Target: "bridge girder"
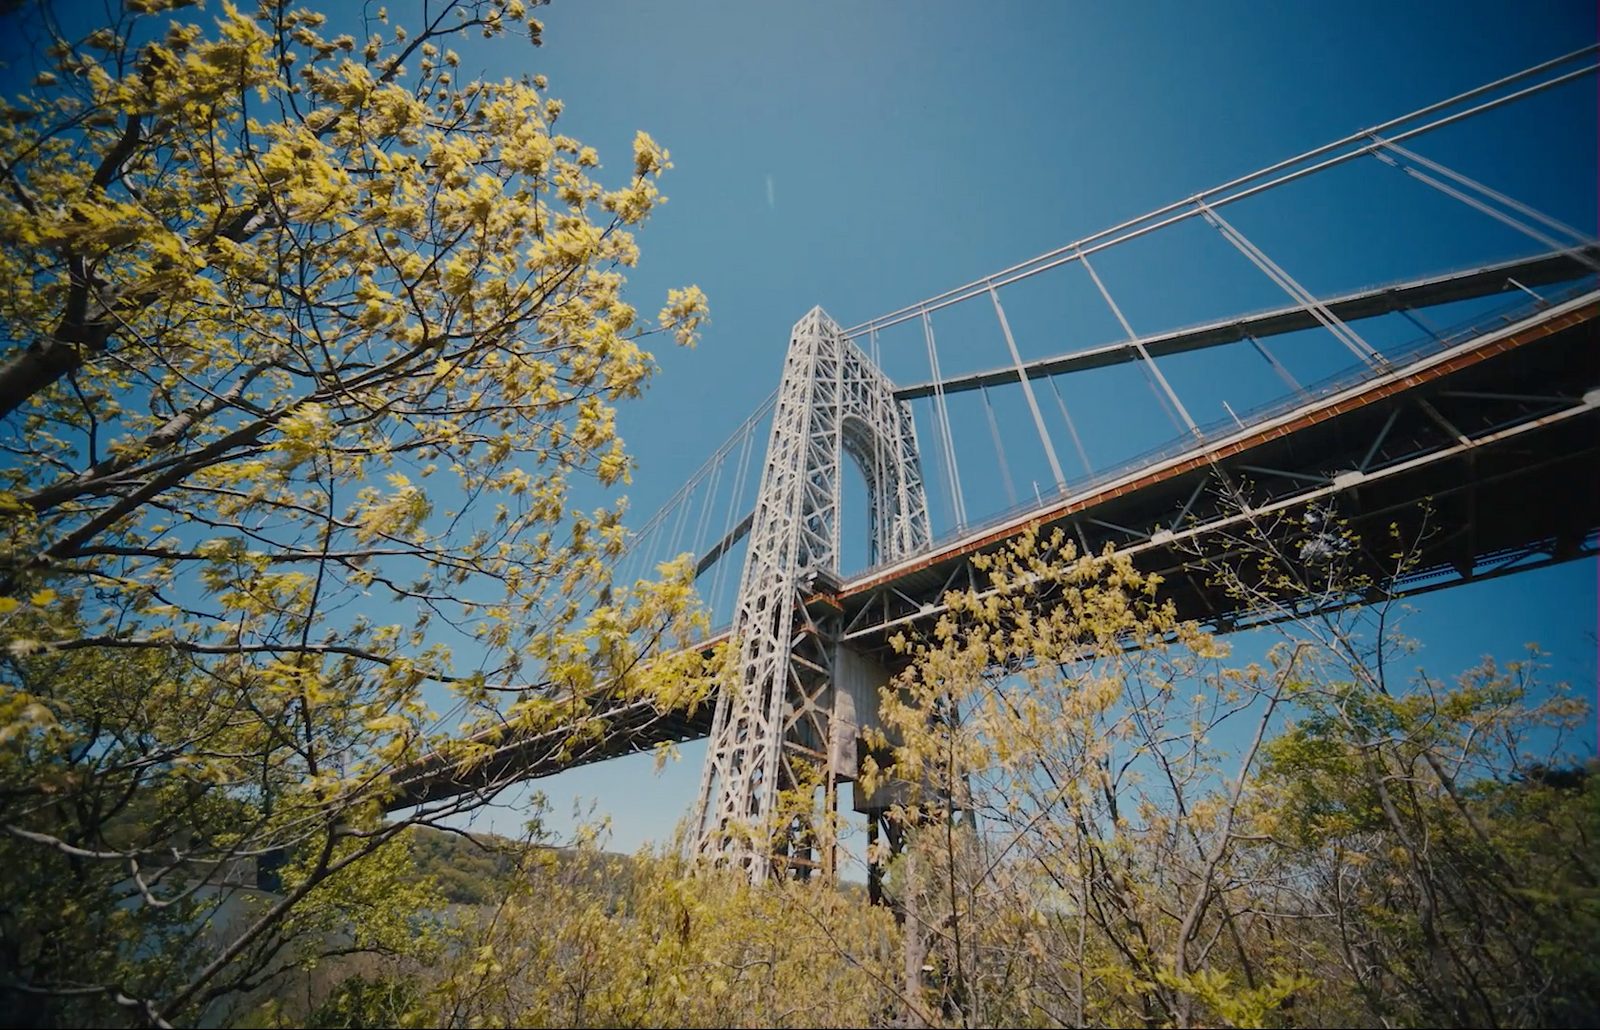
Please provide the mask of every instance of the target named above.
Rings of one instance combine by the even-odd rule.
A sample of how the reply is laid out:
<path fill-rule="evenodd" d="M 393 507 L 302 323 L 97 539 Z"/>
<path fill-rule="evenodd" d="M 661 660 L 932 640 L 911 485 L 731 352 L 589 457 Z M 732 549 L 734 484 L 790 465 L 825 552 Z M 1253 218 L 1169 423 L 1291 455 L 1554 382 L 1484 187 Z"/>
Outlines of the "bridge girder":
<path fill-rule="evenodd" d="M 860 443 L 847 443 L 838 420 L 805 421 L 814 458 L 832 465 L 804 494 L 805 560 L 782 567 L 782 578 L 747 561 L 744 580 L 771 588 L 750 609 L 774 615 L 767 625 L 791 630 L 783 651 L 770 636 L 744 646 L 743 655 L 766 655 L 790 677 L 763 699 L 784 704 L 763 726 L 783 731 L 777 747 L 752 746 L 734 715 L 756 692 L 723 695 L 715 711 L 663 712 L 644 700 L 599 698 L 574 713 L 574 721 L 600 720 L 607 728 L 577 751 L 563 746 L 557 730 L 524 739 L 487 730 L 480 742 L 494 745 L 492 759 L 462 774 L 441 758 L 424 762 L 399 777 L 405 788 L 388 806 L 396 809 L 706 736 L 728 743 L 781 761 L 768 783 L 794 784 L 799 760 L 838 782 L 849 779 L 855 732 L 876 696 L 870 681 L 894 671 L 888 636 L 936 620 L 949 589 L 979 589 L 970 558 L 999 547 L 1029 523 L 1063 527 L 1088 551 L 1110 544 L 1161 576 L 1181 615 L 1226 631 L 1284 614 L 1244 612 L 1207 587 L 1189 549 L 1225 535 L 1241 516 L 1227 507 L 1225 483 L 1247 483 L 1255 515 L 1269 515 L 1329 502 L 1360 531 L 1384 531 L 1392 521 L 1414 535 L 1425 500 L 1440 531 L 1426 542 L 1420 563 L 1396 585 L 1402 593 L 1418 593 L 1591 556 L 1600 551 L 1600 289 L 1587 292 L 1504 316 L 1488 330 L 1448 342 L 1418 360 L 1307 401 L 1285 415 L 1150 461 L 1130 473 L 1104 479 L 1037 510 L 1011 513 L 950 541 L 931 542 L 909 416 L 885 379 L 872 387 L 875 404 L 892 403 L 904 480 L 867 480 L 905 486 L 916 501 L 872 518 L 880 562 L 860 576 L 838 580 L 838 465 L 847 453 L 860 461 Z M 852 376 L 868 376 L 863 357 L 816 311 L 795 328 L 853 364 Z M 719 850 L 735 838 L 702 836 L 709 853 L 764 875 L 773 868 L 771 853 L 759 849 Z M 727 804 L 702 786 L 702 828 L 731 811 L 761 813 L 746 792 Z M 792 839 L 779 860 L 789 868 L 805 868 Z M 830 370 L 821 379 L 826 400 L 839 375 Z M 738 624 L 701 645 L 709 647 L 739 632 Z M 810 382 L 796 366 L 796 389 Z"/>

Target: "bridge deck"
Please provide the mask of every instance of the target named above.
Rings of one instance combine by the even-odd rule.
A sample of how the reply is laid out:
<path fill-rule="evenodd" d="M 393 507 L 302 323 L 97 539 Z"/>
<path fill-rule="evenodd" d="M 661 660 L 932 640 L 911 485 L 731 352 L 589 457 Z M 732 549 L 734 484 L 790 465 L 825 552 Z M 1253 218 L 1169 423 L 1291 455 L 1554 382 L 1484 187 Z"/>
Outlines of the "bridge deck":
<path fill-rule="evenodd" d="M 1359 532 L 1398 523 L 1403 533 L 1424 534 L 1424 501 L 1433 512 L 1421 564 L 1404 583 L 1409 589 L 1431 589 L 1594 554 L 1600 510 L 1600 291 L 1591 283 L 1577 296 L 1507 315 L 1460 342 L 1445 341 L 1418 357 L 1308 398 L 1304 403 L 1242 428 L 1185 444 L 1142 465 L 1028 509 L 1012 512 L 917 556 L 871 570 L 815 594 L 806 604 L 837 616 L 849 646 L 889 659 L 885 641 L 895 630 L 938 615 L 945 592 L 977 583 L 970 557 L 999 547 L 1030 523 L 1064 527 L 1090 551 L 1109 543 L 1132 554 L 1141 567 L 1162 573 L 1180 614 L 1228 630 L 1252 618 L 1194 573 L 1186 546 L 1236 527 L 1244 515 L 1229 508 L 1215 488 L 1219 474 L 1250 483 L 1254 514 L 1268 514 L 1319 501 L 1333 501 Z M 427 760 L 399 777 L 408 787 L 391 807 L 406 807 L 708 735 L 712 718 L 708 705 L 691 712 L 662 712 L 644 701 L 598 698 L 574 711 L 573 724 L 599 719 L 605 729 L 575 748 L 566 729 L 518 738 L 490 729 L 475 739 L 495 746 L 490 761 L 460 774 L 439 758 Z M 1360 303 L 1392 303 L 1373 293 Z"/>
<path fill-rule="evenodd" d="M 1183 616 L 1233 625 L 1233 603 L 1202 590 L 1182 574 L 1189 562 L 1182 545 L 1238 521 L 1216 494 L 1218 468 L 1249 482 L 1262 512 L 1334 497 L 1358 529 L 1381 518 L 1416 532 L 1423 501 L 1432 501 L 1434 525 L 1451 527 L 1450 537 L 1431 542 L 1416 577 L 1435 580 L 1451 568 L 1463 579 L 1478 577 L 1478 558 L 1504 563 L 1507 554 L 1532 547 L 1560 547 L 1559 561 L 1593 552 L 1586 542 L 1600 523 L 1595 386 L 1600 385 L 1600 291 L 1592 291 L 1236 432 L 1199 443 L 1051 502 L 1007 514 L 921 555 L 848 579 L 838 596 L 849 617 L 844 638 L 859 646 L 886 630 L 942 611 L 937 599 L 948 587 L 969 585 L 962 575 L 969 557 L 998 547 L 1029 523 L 1066 527 L 1086 550 L 1098 551 L 1108 542 L 1167 576 Z"/>
<path fill-rule="evenodd" d="M 1583 251 L 1555 252 L 1422 279 L 1381 285 L 1328 300 L 1324 305 L 1343 321 L 1350 322 L 1391 313 L 1510 293 L 1522 307 L 1533 288 L 1579 281 L 1600 267 L 1600 247 L 1587 247 Z M 1141 338 L 1137 343 L 1155 358 L 1243 341 L 1316 328 L 1320 323 L 1305 307 L 1287 307 Z M 1124 340 L 1021 363 L 1022 370 L 1031 380 L 1139 360 L 1139 352 L 1133 341 Z M 940 380 L 940 387 L 948 394 L 1018 382 L 1019 375 L 1016 364 Z M 695 574 L 697 578 L 742 540 L 754 523 L 751 511 L 699 558 Z M 896 397 L 907 400 L 932 396 L 934 383 L 904 385 L 896 390 Z M 1443 333 L 1420 345 L 1430 351 L 1460 340 Z M 1154 453 L 1124 464 L 1124 469 L 1150 466 L 1162 456 Z M 1090 477 L 1091 485 L 1117 473 L 1103 470 Z M 1474 327 L 1458 337 L 1477 336 L 1480 330 Z M 1394 356 L 1405 364 L 1406 353 Z M 1208 437 L 1216 426 L 1206 426 Z M 1418 356 L 1415 346 L 1407 354 Z"/>

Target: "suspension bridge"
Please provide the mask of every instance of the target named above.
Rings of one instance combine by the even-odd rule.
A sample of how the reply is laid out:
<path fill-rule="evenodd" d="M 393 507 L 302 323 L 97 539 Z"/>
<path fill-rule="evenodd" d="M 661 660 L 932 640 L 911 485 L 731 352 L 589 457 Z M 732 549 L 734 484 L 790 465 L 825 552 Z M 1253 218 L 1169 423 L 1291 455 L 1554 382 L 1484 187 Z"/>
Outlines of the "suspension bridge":
<path fill-rule="evenodd" d="M 1000 548 L 1030 525 L 1063 529 L 1084 551 L 1119 550 L 1162 577 L 1179 614 L 1227 632 L 1261 619 L 1190 568 L 1196 545 L 1245 521 L 1329 504 L 1361 534 L 1396 526 L 1421 547 L 1398 587 L 1414 594 L 1596 555 L 1600 536 L 1600 245 L 1586 232 L 1424 153 L 1429 137 L 1487 124 L 1489 147 L 1519 106 L 1561 97 L 1575 130 L 1593 127 L 1596 47 L 1589 47 L 1316 148 L 968 284 L 848 328 L 815 307 L 793 327 L 779 386 L 639 531 L 618 576 L 625 583 L 689 552 L 703 601 L 727 624 L 698 646 L 734 646 L 740 687 L 693 711 L 662 711 L 647 701 L 598 696 L 582 712 L 606 727 L 574 748 L 560 731 L 519 736 L 484 730 L 492 755 L 466 772 L 439 758 L 404 772 L 400 808 L 682 741 L 710 738 L 692 825 L 699 854 L 762 874 L 831 867 L 831 855 L 801 834 L 775 850 L 730 830 L 772 826 L 778 793 L 820 781 L 825 804 L 859 776 L 862 732 L 897 665 L 889 637 L 939 617 L 949 590 L 982 588 L 972 558 Z M 1364 288 L 1314 292 L 1245 230 L 1252 205 L 1315 182 L 1330 195 L 1354 172 L 1378 171 L 1395 204 L 1428 204 L 1453 261 Z M 1141 334 L 1110 270 L 1127 250 L 1181 235 L 1205 240 L 1280 299 L 1249 313 Z M 1105 427 L 1095 396 L 1116 375 L 1128 423 L 1171 426 L 1169 438 L 1137 453 L 1091 459 L 1092 430 Z M 1091 303 L 1109 320 L 1099 338 L 1058 311 Z M 878 830 L 889 800 L 856 793 L 853 806 Z M 923 373 L 892 378 L 885 370 L 916 354 Z M 848 464 L 860 471 L 864 499 L 852 505 Z M 1458 219 L 1492 230 L 1482 239 L 1453 231 Z M 1142 412 L 1133 409 L 1129 384 L 1149 390 Z"/>

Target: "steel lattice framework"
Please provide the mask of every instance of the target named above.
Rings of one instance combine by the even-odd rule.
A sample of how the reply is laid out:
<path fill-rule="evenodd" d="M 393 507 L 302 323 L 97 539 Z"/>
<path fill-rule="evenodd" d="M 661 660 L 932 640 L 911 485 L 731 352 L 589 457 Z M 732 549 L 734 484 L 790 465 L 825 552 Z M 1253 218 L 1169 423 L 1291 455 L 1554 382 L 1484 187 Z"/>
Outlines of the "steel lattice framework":
<path fill-rule="evenodd" d="M 737 689 L 722 692 L 716 710 L 695 814 L 696 848 L 701 856 L 741 866 L 756 878 L 771 872 L 773 858 L 809 867 L 807 826 L 777 826 L 776 802 L 781 791 L 813 790 L 820 780 L 831 798 L 837 781 L 856 778 L 857 701 L 834 673 L 843 656 L 799 600 L 819 581 L 837 577 L 840 552 L 841 471 L 846 454 L 858 464 L 867 483 L 870 562 L 890 561 L 922 550 L 932 541 L 911 408 L 896 397 L 894 385 L 820 308 L 813 308 L 792 330 L 737 598 L 733 631 L 739 650 Z"/>

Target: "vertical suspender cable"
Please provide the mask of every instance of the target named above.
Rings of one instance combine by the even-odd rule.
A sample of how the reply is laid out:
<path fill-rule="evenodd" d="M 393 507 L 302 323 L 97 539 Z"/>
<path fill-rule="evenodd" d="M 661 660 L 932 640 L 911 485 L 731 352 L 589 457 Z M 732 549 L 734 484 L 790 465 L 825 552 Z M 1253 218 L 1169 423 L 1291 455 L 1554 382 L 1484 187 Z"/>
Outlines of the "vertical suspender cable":
<path fill-rule="evenodd" d="M 1189 414 L 1141 341 L 1111 296 L 1086 256 L 1080 250 L 1078 257 L 1104 299 L 1115 315 L 1142 360 L 1142 366 L 1159 382 L 1160 388 L 1182 419 L 1182 424 L 1177 427 L 1181 430 L 1186 428 L 1197 437 L 1201 436 L 1200 430 Z"/>
<path fill-rule="evenodd" d="M 934 427 L 934 438 L 933 459 L 944 498 L 953 525 L 958 526 L 955 503 L 948 466 L 948 460 L 943 444 L 943 437 L 939 430 L 937 406 L 935 404 L 932 416 Z"/>
<path fill-rule="evenodd" d="M 734 521 L 745 491 L 749 461 L 753 440 L 756 434 L 754 425 L 747 425 L 745 436 L 741 444 L 734 482 L 728 504 L 721 541 L 726 541 L 734 528 Z M 720 591 L 726 579 L 725 569 L 730 565 L 726 551 L 718 558 L 712 584 L 710 605 L 714 614 L 720 601 Z"/>
<path fill-rule="evenodd" d="M 1569 236 L 1582 246 L 1594 245 L 1597 241 L 1593 237 L 1511 197 L 1384 138 L 1372 132 L 1369 137 L 1381 146 L 1484 195 L 1553 230 Z"/>
<path fill-rule="evenodd" d="M 947 457 L 947 465 L 954 502 L 956 529 L 964 529 L 967 521 L 965 508 L 943 386 L 942 374 L 939 367 L 935 339 L 929 315 L 923 311 L 922 318 L 929 358 L 931 375 L 933 380 L 938 429 L 941 433 Z"/>
<path fill-rule="evenodd" d="M 1408 165 L 1401 163 L 1380 148 L 1372 151 L 1379 160 L 1519 231 L 1546 246 L 1563 253 L 1592 269 L 1600 270 L 1600 262 L 1576 247 L 1562 242 Z M 1460 176 L 1396 144 L 1391 143 L 1374 134 L 1370 137 L 1382 148 L 1387 148 L 1462 182 L 1490 197 L 1577 239 L 1582 244 L 1593 242 L 1581 233 L 1464 176 Z"/>
<path fill-rule="evenodd" d="M 1058 459 L 1046 429 L 1042 415 L 1007 319 L 995 289 L 991 284 L 988 290 L 1011 355 L 1042 445 L 1044 449 L 1058 489 L 1065 487 L 1065 479 Z"/>
<path fill-rule="evenodd" d="M 872 496 L 868 498 L 871 517 L 868 564 L 874 566 L 895 552 L 894 541 L 897 528 L 890 513 L 900 511 L 898 504 L 891 502 L 890 461 L 887 451 L 886 427 L 894 424 L 894 401 L 891 395 L 886 401 L 881 391 L 872 388 L 869 392 L 874 409 L 874 425 L 878 429 L 872 434 L 873 466 L 869 480 Z M 877 330 L 873 329 L 869 334 L 871 377 L 883 377 L 880 361 L 880 348 Z"/>
<path fill-rule="evenodd" d="M 1220 213 L 1198 198 L 1196 203 L 1207 221 L 1254 264 L 1283 289 L 1365 364 L 1374 369 L 1382 368 L 1385 363 L 1381 356 L 1351 328 L 1240 233 Z"/>
<path fill-rule="evenodd" d="M 1136 364 L 1143 379 L 1157 401 L 1162 411 L 1181 434 L 1185 428 L 1185 423 L 1174 410 L 1155 377 L 1151 375 L 1150 366 L 1141 360 Z"/>
<path fill-rule="evenodd" d="M 711 520 L 711 513 L 715 503 L 717 489 L 720 483 L 722 470 L 727 456 L 724 452 L 717 459 L 711 475 L 707 490 L 707 495 L 698 518 L 690 550 L 696 563 L 701 559 L 705 533 Z"/>
<path fill-rule="evenodd" d="M 633 540 L 626 559 L 628 570 L 626 581 L 630 582 L 647 577 L 650 567 L 647 556 L 650 549 L 654 547 L 656 534 L 659 527 L 659 521 L 652 520 L 641 535 Z"/>
<path fill-rule="evenodd" d="M 676 557 L 689 510 L 692 506 L 693 497 L 699 488 L 699 483 L 695 483 L 679 503 L 679 507 L 668 549 L 668 553 L 662 556 L 662 560 L 670 560 Z"/>
<path fill-rule="evenodd" d="M 1288 370 L 1276 358 L 1256 336 L 1248 334 L 1247 338 L 1259 354 L 1289 387 L 1297 393 L 1302 392 L 1303 389 Z"/>
<path fill-rule="evenodd" d="M 999 430 L 986 387 L 980 387 L 980 392 L 985 410 L 989 427 L 998 458 L 1000 470 L 1009 505 L 1016 505 L 1017 497 L 1004 452 Z"/>
<path fill-rule="evenodd" d="M 639 560 L 639 551 L 642 541 L 638 539 L 633 539 L 618 564 L 617 572 L 622 584 L 630 586 L 637 577 L 636 570 Z"/>
<path fill-rule="evenodd" d="M 1093 469 L 1087 456 L 1086 451 L 1077 432 L 1054 378 L 1049 381 L 1061 412 L 1083 466 L 1085 477 L 1093 476 Z"/>

